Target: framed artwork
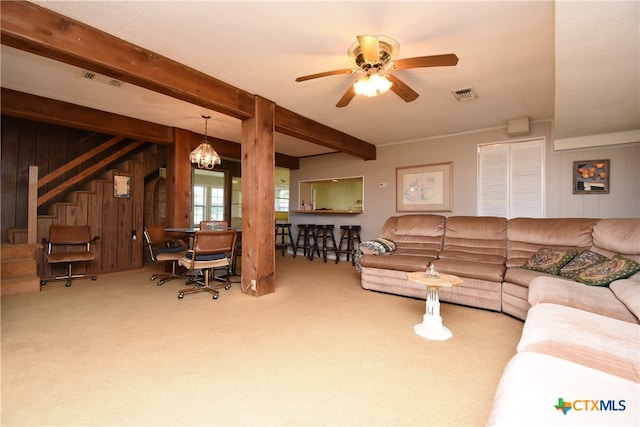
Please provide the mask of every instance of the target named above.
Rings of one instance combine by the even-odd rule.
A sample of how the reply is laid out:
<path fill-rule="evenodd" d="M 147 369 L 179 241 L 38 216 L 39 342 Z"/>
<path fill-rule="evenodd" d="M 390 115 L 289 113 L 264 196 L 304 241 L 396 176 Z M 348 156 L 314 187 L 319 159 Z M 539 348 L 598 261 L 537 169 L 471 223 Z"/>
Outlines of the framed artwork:
<path fill-rule="evenodd" d="M 131 193 L 130 184 L 130 177 L 123 175 L 114 175 L 114 180 L 113 184 L 114 192 L 114 197 L 123 198 L 130 198 Z"/>
<path fill-rule="evenodd" d="M 440 212 L 452 212 L 452 162 L 396 168 L 396 212 L 417 212 L 421 211 Z"/>
<path fill-rule="evenodd" d="M 609 194 L 610 168 L 610 161 L 606 160 L 573 161 L 573 194 Z"/>

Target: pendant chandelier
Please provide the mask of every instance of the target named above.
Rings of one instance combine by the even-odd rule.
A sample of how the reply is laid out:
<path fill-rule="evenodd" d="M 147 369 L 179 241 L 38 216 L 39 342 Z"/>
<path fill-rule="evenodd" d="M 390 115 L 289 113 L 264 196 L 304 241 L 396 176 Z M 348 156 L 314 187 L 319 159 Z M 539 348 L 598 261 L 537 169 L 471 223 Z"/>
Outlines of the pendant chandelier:
<path fill-rule="evenodd" d="M 196 165 L 199 169 L 208 169 L 210 170 L 221 163 L 221 159 L 219 155 L 207 141 L 207 122 L 211 117 L 203 114 L 201 118 L 205 119 L 205 139 L 198 147 L 191 152 L 190 157 L 191 163 Z"/>

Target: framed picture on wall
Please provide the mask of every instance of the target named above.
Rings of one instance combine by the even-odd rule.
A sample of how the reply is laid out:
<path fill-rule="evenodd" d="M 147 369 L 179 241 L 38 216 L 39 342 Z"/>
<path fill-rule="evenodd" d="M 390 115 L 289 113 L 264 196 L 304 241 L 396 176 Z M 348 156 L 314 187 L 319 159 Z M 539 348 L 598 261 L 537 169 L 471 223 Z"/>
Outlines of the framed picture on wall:
<path fill-rule="evenodd" d="M 121 198 L 130 198 L 131 193 L 130 184 L 130 177 L 123 175 L 114 175 L 114 180 L 113 184 L 114 192 L 114 197 Z"/>
<path fill-rule="evenodd" d="M 452 212 L 452 162 L 396 168 L 396 212 L 415 212 L 419 211 L 432 212 Z"/>
<path fill-rule="evenodd" d="M 573 161 L 573 194 L 608 194 L 610 181 L 610 162 L 607 158 L 606 160 L 597 160 Z"/>

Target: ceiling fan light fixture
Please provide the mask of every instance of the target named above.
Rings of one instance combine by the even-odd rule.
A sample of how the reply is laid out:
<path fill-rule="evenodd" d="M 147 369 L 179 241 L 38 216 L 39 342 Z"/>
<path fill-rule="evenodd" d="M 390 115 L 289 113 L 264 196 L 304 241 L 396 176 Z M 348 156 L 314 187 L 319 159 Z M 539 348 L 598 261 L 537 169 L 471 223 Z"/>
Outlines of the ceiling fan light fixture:
<path fill-rule="evenodd" d="M 385 76 L 381 76 L 377 73 L 372 74 L 364 76 L 354 84 L 354 89 L 357 94 L 364 95 L 368 97 L 373 97 L 386 92 L 391 88 L 392 82 L 388 80 Z"/>
<path fill-rule="evenodd" d="M 201 118 L 205 119 L 205 139 L 199 146 L 190 153 L 190 162 L 200 169 L 205 169 L 212 170 L 215 166 L 221 164 L 221 158 L 218 154 L 208 142 L 207 139 L 207 120 L 212 117 L 204 115 Z"/>

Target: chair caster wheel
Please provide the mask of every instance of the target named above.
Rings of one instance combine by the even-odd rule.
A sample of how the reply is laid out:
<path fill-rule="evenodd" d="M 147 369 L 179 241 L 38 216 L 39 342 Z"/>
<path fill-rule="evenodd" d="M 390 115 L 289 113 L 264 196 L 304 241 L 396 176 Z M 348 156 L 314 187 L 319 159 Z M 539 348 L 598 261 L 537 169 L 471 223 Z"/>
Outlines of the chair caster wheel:
<path fill-rule="evenodd" d="M 179 293 L 178 295 L 178 299 L 183 299 L 184 295 L 183 293 Z"/>
<path fill-rule="evenodd" d="M 41 280 L 40 283 L 41 287 L 42 286 L 46 285 L 46 281 L 45 280 Z"/>
<path fill-rule="evenodd" d="M 149 280 L 151 281 L 155 281 L 156 277 L 154 274 L 153 276 L 151 276 Z"/>
<path fill-rule="evenodd" d="M 218 298 L 218 296 L 216 293 L 215 296 L 214 294 L 212 298 L 215 300 L 219 299 Z"/>
<path fill-rule="evenodd" d="M 231 285 L 227 285 L 223 288 L 226 290 L 229 290 L 231 287 Z"/>
<path fill-rule="evenodd" d="M 160 280 L 157 284 L 157 286 L 163 286 L 164 284 L 164 280 Z"/>
<path fill-rule="evenodd" d="M 70 281 L 69 283 L 68 281 L 65 285 L 66 287 L 70 287 L 71 285 Z"/>
<path fill-rule="evenodd" d="M 97 275 L 96 277 L 95 275 L 91 277 L 92 282 L 93 281 L 97 280 Z"/>

